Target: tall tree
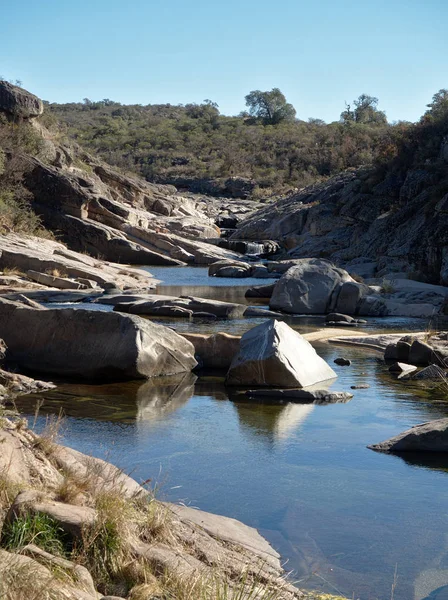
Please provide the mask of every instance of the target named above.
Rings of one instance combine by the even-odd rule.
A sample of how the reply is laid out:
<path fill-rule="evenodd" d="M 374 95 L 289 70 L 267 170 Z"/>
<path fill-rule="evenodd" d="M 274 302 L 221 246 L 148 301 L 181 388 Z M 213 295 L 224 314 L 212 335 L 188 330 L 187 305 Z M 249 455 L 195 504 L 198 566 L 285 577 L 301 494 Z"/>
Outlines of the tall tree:
<path fill-rule="evenodd" d="M 376 125 L 382 125 L 387 124 L 386 112 L 378 110 L 378 98 L 370 96 L 366 94 L 362 94 L 353 102 L 354 106 L 353 110 L 350 104 L 346 104 L 346 109 L 341 114 L 340 118 L 343 123 L 358 123 Z"/>
<path fill-rule="evenodd" d="M 294 121 L 296 112 L 292 104 L 288 103 L 285 97 L 278 87 L 271 90 L 263 92 L 259 90 L 251 91 L 245 98 L 246 104 L 249 108 L 250 115 L 258 119 L 262 120 L 264 124 L 274 125 L 282 121 Z"/>

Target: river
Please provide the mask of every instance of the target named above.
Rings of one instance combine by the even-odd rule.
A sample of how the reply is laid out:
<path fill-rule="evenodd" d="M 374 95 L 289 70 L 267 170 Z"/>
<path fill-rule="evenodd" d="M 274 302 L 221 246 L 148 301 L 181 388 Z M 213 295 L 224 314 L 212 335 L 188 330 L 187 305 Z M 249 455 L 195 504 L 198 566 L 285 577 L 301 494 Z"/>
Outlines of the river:
<path fill-rule="evenodd" d="M 365 448 L 423 421 L 448 416 L 447 392 L 442 389 L 433 390 L 395 380 L 381 360 L 379 352 L 316 343 L 317 352 L 330 363 L 338 375 L 334 390 L 349 391 L 352 385 L 368 383 L 369 389 L 358 389 L 349 403 L 324 406 L 290 404 L 283 406 L 230 401 L 221 373 L 208 372 L 196 379 L 193 375 L 156 382 L 135 382 L 95 385 L 61 384 L 56 391 L 19 398 L 17 405 L 42 430 L 48 414 L 56 414 L 61 408 L 66 416 L 62 429 L 63 443 L 82 451 L 112 461 L 139 480 L 151 479 L 160 497 L 239 519 L 259 530 L 281 554 L 288 572 L 299 587 L 341 594 L 362 600 L 390 600 L 395 577 L 394 600 L 446 600 L 448 596 L 448 461 L 445 457 L 407 458 L 379 454 Z M 244 302 L 244 289 L 262 281 L 207 278 L 206 268 L 147 268 L 162 282 L 159 293 L 195 295 Z M 179 320 L 158 319 L 180 331 L 241 333 L 261 321 L 254 319 L 195 323 Z M 425 320 L 395 319 L 370 319 L 366 327 L 370 332 L 426 329 Z M 323 318 L 288 318 L 290 325 L 302 332 L 322 327 Z M 342 355 L 352 359 L 350 368 L 333 365 L 334 358 Z M 36 419 L 33 415 L 39 396 L 45 400 Z"/>

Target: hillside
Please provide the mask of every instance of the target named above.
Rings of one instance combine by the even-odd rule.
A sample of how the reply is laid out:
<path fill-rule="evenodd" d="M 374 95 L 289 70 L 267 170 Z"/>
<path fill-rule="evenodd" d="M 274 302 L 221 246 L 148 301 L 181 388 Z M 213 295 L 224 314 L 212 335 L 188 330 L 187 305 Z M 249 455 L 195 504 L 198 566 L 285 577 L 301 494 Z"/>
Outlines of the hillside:
<path fill-rule="evenodd" d="M 389 130 L 394 128 L 386 123 L 384 113 L 369 105 L 359 117 L 346 111 L 341 115 L 341 121 L 327 124 L 317 118 L 307 122 L 296 120 L 285 120 L 275 124 L 266 124 L 266 120 L 245 114 L 231 117 L 220 114 L 217 105 L 206 100 L 203 104 L 128 106 L 109 100 L 94 102 L 86 99 L 84 103 L 49 104 L 46 109 L 48 123 L 57 121 L 64 124 L 62 132 L 109 163 L 139 174 L 151 182 L 172 184 L 182 189 L 217 195 L 264 197 L 323 180 L 345 169 L 370 163 L 382 153 L 383 141 Z M 236 177 L 246 179 L 242 189 L 236 189 L 229 179 Z M 370 101 L 377 100 L 363 95 Z"/>
<path fill-rule="evenodd" d="M 394 132 L 389 136 L 383 161 L 374 167 L 347 171 L 323 183 L 312 186 L 264 208 L 242 222 L 233 237 L 239 239 L 271 239 L 279 241 L 291 257 L 325 257 L 364 277 L 393 277 L 404 272 L 408 277 L 431 283 L 448 284 L 448 91 L 442 90 L 435 95 L 419 123 Z"/>
<path fill-rule="evenodd" d="M 48 129 L 43 124 L 43 105 L 39 99 L 25 90 L 5 82 L 0 82 L 0 233 L 36 234 L 48 237 L 55 236 L 73 250 L 118 263 L 154 265 L 207 264 L 223 258 L 234 258 L 239 255 L 206 243 L 206 239 L 219 237 L 219 229 L 215 224 L 223 204 L 214 205 L 201 198 L 186 198 L 178 194 L 175 187 L 151 184 L 136 176 L 130 176 L 114 169 L 97 157 L 87 153 L 77 145 L 62 139 L 56 128 Z"/>

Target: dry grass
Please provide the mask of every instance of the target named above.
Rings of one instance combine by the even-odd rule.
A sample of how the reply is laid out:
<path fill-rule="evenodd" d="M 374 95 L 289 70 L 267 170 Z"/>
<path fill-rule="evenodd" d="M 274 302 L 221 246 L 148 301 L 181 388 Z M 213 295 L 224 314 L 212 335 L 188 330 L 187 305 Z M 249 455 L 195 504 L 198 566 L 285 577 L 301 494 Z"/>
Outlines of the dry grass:
<path fill-rule="evenodd" d="M 60 436 L 60 432 L 64 422 L 64 417 L 61 410 L 56 418 L 53 414 L 47 418 L 46 425 L 40 435 L 36 437 L 34 445 L 48 456 L 50 456 L 55 452 L 56 443 Z M 34 417 L 37 418 L 37 413 Z"/>
<path fill-rule="evenodd" d="M 11 480 L 6 471 L 2 471 L 4 472 L 0 472 L 0 506 L 2 509 L 6 509 L 10 507 L 18 493 L 23 489 L 23 485 L 20 484 Z"/>

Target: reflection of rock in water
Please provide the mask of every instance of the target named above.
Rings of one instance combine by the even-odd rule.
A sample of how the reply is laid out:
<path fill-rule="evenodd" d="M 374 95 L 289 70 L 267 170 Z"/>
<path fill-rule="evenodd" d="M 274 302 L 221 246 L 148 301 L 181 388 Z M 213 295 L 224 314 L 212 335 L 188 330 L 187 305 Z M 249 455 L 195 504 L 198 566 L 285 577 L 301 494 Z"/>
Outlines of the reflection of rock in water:
<path fill-rule="evenodd" d="M 314 405 L 289 404 L 284 407 L 277 420 L 275 428 L 275 438 L 279 440 L 285 440 L 304 422 L 310 413 L 314 410 Z"/>
<path fill-rule="evenodd" d="M 314 405 L 288 404 L 284 406 L 235 402 L 235 404 L 240 423 L 245 430 L 255 437 L 271 443 L 286 440 L 289 436 L 296 431 L 314 409 Z"/>
<path fill-rule="evenodd" d="M 194 391 L 194 385 L 197 378 L 193 373 L 186 373 L 167 377 L 161 377 L 150 379 L 138 389 L 137 396 L 137 421 L 149 421 L 161 418 L 183 406 L 191 397 Z"/>

